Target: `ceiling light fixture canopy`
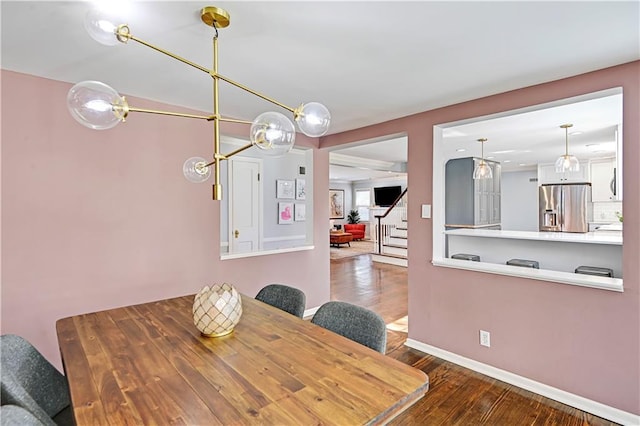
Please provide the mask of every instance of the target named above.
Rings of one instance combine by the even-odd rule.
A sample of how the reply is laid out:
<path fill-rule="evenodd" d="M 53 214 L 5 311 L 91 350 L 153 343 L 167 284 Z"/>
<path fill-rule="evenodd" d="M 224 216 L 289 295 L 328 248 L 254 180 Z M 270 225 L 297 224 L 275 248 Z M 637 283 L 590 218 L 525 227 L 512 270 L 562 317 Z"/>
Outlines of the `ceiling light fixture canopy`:
<path fill-rule="evenodd" d="M 306 135 L 312 137 L 319 137 L 327 133 L 331 118 L 329 110 L 323 105 L 316 102 L 304 103 L 295 108 L 283 104 L 251 89 L 218 73 L 218 28 L 226 28 L 230 23 L 230 16 L 224 9 L 208 6 L 201 10 L 201 20 L 215 30 L 213 41 L 213 65 L 211 69 L 201 66 L 131 35 L 128 24 L 115 24 L 97 10 L 90 11 L 86 16 L 85 27 L 92 38 L 105 45 L 114 45 L 132 40 L 204 72 L 213 78 L 213 113 L 209 115 L 201 115 L 143 109 L 130 106 L 125 97 L 106 84 L 96 81 L 84 81 L 73 86 L 68 93 L 67 104 L 72 116 L 84 126 L 97 130 L 109 129 L 126 120 L 130 112 L 135 112 L 201 119 L 213 122 L 213 160 L 208 161 L 200 157 L 189 158 L 183 165 L 183 171 L 185 178 L 194 183 L 203 182 L 210 178 L 212 165 L 214 170 L 213 200 L 222 200 L 222 188 L 220 184 L 220 163 L 238 153 L 255 146 L 270 156 L 281 156 L 290 151 L 294 145 L 296 132 L 295 124 L 284 114 L 277 112 L 266 112 L 258 116 L 253 122 L 223 117 L 219 111 L 219 82 L 223 81 L 289 111 L 299 130 Z M 250 124 L 250 143 L 226 154 L 220 152 L 220 122 L 229 122 Z"/>
<path fill-rule="evenodd" d="M 487 138 L 481 138 L 476 141 L 481 142 L 481 159 L 478 165 L 474 168 L 473 175 L 473 179 L 493 179 L 493 174 L 491 168 L 484 159 L 484 154 L 483 152 L 484 144 L 487 140 Z"/>
<path fill-rule="evenodd" d="M 578 159 L 574 156 L 569 154 L 568 145 L 569 147 L 568 136 L 568 129 L 574 125 L 572 124 L 564 124 L 559 127 L 565 129 L 565 154 L 561 156 L 556 160 L 555 165 L 555 173 L 575 172 L 579 171 L 580 165 Z"/>

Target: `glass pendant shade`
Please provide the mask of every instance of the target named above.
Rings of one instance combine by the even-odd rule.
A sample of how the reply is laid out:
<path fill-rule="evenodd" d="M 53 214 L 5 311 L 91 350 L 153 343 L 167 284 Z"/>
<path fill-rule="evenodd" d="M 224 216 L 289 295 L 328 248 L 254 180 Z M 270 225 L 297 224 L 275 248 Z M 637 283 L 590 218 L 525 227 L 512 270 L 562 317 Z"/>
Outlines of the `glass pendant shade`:
<path fill-rule="evenodd" d="M 331 118 L 329 110 L 322 104 L 315 102 L 312 102 L 302 105 L 297 114 L 295 119 L 301 132 L 310 137 L 318 137 L 327 133 L 330 124 Z"/>
<path fill-rule="evenodd" d="M 67 105 L 70 112 L 76 121 L 89 128 L 99 130 L 103 130 L 112 128 L 122 121 L 126 114 L 126 100 L 121 96 L 111 87 L 103 83 L 96 81 L 84 81 L 73 86 L 69 91 L 67 97 Z"/>
<path fill-rule="evenodd" d="M 205 159 L 201 157 L 191 157 L 184 162 L 183 167 L 183 174 L 187 180 L 193 183 L 201 183 L 206 181 L 210 177 L 211 173 L 211 167 L 205 165 L 207 164 Z"/>
<path fill-rule="evenodd" d="M 557 173 L 572 172 L 578 172 L 580 167 L 578 159 L 574 156 L 569 154 L 568 129 L 574 125 L 570 124 L 564 124 L 559 127 L 565 129 L 565 155 L 560 156 L 555 163 L 555 172 Z"/>
<path fill-rule="evenodd" d="M 119 42 L 115 34 L 117 26 L 115 17 L 108 15 L 97 9 L 92 9 L 86 14 L 84 25 L 86 30 L 93 39 L 104 45 L 111 46 L 118 44 Z"/>
<path fill-rule="evenodd" d="M 474 168 L 473 175 L 473 179 L 492 179 L 493 175 L 491 167 L 488 165 L 484 159 L 484 144 L 487 140 L 486 138 L 483 138 L 476 140 L 481 143 L 481 159 L 477 166 Z"/>
<path fill-rule="evenodd" d="M 566 154 L 561 156 L 556 160 L 555 165 L 555 169 L 556 173 L 575 172 L 579 171 L 580 166 L 579 161 L 575 156 Z"/>
<path fill-rule="evenodd" d="M 480 163 L 474 170 L 473 175 L 473 179 L 492 179 L 493 177 L 492 171 L 490 166 L 483 160 L 482 159 Z"/>
<path fill-rule="evenodd" d="M 280 156 L 286 154 L 293 148 L 295 140 L 295 128 L 291 120 L 281 113 L 275 112 L 266 112 L 258 116 L 253 122 L 250 129 L 250 139 L 252 144 L 263 150 L 264 154 L 274 157 Z"/>

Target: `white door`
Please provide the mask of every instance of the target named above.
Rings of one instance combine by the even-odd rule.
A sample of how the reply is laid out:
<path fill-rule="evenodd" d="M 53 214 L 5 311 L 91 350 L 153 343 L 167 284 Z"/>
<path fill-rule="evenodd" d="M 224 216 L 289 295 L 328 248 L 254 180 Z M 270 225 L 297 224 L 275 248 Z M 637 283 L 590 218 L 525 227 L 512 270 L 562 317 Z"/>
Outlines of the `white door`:
<path fill-rule="evenodd" d="M 263 160 L 243 157 L 229 159 L 229 213 L 229 253 L 237 253 L 257 251 L 261 249 L 261 219 L 262 203 L 260 178 Z"/>

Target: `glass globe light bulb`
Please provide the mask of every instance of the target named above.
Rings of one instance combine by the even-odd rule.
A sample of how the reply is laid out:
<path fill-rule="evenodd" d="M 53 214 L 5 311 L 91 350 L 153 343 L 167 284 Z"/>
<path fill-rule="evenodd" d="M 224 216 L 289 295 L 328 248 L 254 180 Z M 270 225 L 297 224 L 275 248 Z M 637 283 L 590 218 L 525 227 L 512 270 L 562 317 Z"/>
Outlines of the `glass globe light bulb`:
<path fill-rule="evenodd" d="M 92 9 L 86 14 L 84 24 L 86 30 L 93 39 L 104 45 L 113 46 L 119 43 L 116 33 L 118 20 L 115 16 L 106 13 L 98 9 Z"/>
<path fill-rule="evenodd" d="M 264 154 L 274 157 L 281 156 L 287 153 L 293 148 L 295 140 L 295 128 L 292 122 L 283 114 L 276 112 L 267 112 L 259 115 L 253 122 L 250 131 L 250 139 L 252 144 L 263 150 Z"/>
<path fill-rule="evenodd" d="M 206 181 L 210 177 L 211 173 L 211 167 L 206 165 L 207 163 L 205 159 L 201 157 L 191 157 L 184 162 L 183 167 L 183 174 L 185 178 L 189 181 L 193 183 L 201 183 Z"/>
<path fill-rule="evenodd" d="M 70 112 L 76 121 L 89 128 L 99 130 L 103 130 L 112 128 L 125 119 L 128 109 L 128 107 L 125 99 L 118 94 L 113 88 L 103 83 L 96 81 L 84 81 L 73 86 L 69 91 L 67 97 L 67 105 Z"/>
<path fill-rule="evenodd" d="M 295 119 L 301 132 L 310 137 L 318 137 L 326 134 L 329 128 L 331 117 L 329 110 L 322 104 L 315 102 L 311 102 L 306 104 L 302 104 L 294 113 Z"/>

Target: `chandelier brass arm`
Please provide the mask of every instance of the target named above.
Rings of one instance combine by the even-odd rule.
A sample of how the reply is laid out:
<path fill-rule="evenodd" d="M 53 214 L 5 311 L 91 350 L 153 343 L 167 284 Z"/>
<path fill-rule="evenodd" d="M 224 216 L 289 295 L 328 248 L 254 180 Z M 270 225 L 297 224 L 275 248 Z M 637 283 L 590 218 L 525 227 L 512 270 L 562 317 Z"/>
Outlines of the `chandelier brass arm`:
<path fill-rule="evenodd" d="M 117 27 L 115 34 L 117 40 L 121 42 L 126 44 L 128 40 L 132 40 L 137 42 L 143 45 L 166 55 L 172 58 L 202 71 L 210 75 L 211 70 L 186 59 L 169 51 L 154 45 L 139 38 L 133 35 L 129 32 L 129 28 L 127 24 L 122 24 Z"/>
<path fill-rule="evenodd" d="M 67 96 L 67 104 L 72 115 L 78 122 L 92 129 L 101 130 L 110 129 L 126 119 L 129 112 L 135 112 L 201 119 L 213 122 L 213 159 L 209 162 L 200 157 L 189 158 L 183 165 L 183 173 L 189 181 L 196 183 L 205 181 L 211 174 L 211 166 L 214 170 L 213 200 L 222 200 L 222 187 L 220 183 L 220 162 L 254 146 L 260 148 L 266 155 L 279 156 L 288 153 L 294 145 L 296 130 L 294 123 L 283 114 L 276 112 L 263 113 L 251 121 L 222 117 L 220 113 L 219 96 L 219 82 L 223 81 L 292 113 L 293 119 L 301 132 L 310 137 L 320 137 L 328 131 L 331 117 L 327 107 L 316 102 L 302 103 L 297 108 L 293 108 L 218 73 L 218 29 L 227 27 L 231 19 L 225 10 L 211 6 L 201 9 L 201 20 L 216 31 L 213 40 L 213 67 L 209 69 L 143 40 L 131 34 L 128 24 L 115 25 L 95 10 L 87 14 L 85 28 L 96 41 L 106 45 L 127 44 L 130 39 L 136 42 L 210 75 L 213 80 L 213 110 L 211 115 L 203 115 L 130 107 L 125 98 L 112 88 L 98 81 L 87 81 L 79 83 L 72 87 Z M 220 152 L 220 122 L 250 124 L 250 143 L 226 154 Z"/>
<path fill-rule="evenodd" d="M 243 85 L 217 73 L 212 73 L 213 78 L 218 78 L 234 86 L 263 99 L 276 105 L 293 113 L 295 113 L 296 109 L 288 106 L 260 93 L 249 88 Z"/>
<path fill-rule="evenodd" d="M 232 151 L 225 155 L 223 154 L 216 154 L 215 157 L 216 158 L 220 160 L 226 160 L 233 156 L 250 148 L 254 146 L 252 143 L 249 143 L 233 151 Z M 207 163 L 200 167 L 208 167 L 216 164 L 216 163 L 215 159 L 213 162 Z"/>
<path fill-rule="evenodd" d="M 208 74 L 215 79 L 220 79 L 236 87 L 263 99 L 293 113 L 297 110 L 295 108 L 288 106 L 274 99 L 252 89 L 244 85 L 218 73 L 215 69 L 209 69 L 186 59 L 169 51 L 154 45 L 139 38 L 131 34 L 127 25 L 123 24 L 118 26 L 116 34 L 116 38 L 125 44 L 128 40 L 132 40 L 186 64 L 202 71 Z M 217 46 L 214 42 L 214 57 L 217 56 Z"/>
<path fill-rule="evenodd" d="M 237 119 L 221 117 L 218 119 L 222 122 L 228 122 L 246 124 L 252 124 L 252 121 Z M 211 118 L 214 119 L 216 118 Z"/>
<path fill-rule="evenodd" d="M 251 143 L 249 143 L 233 151 L 232 151 L 224 156 L 227 158 L 231 157 L 252 147 L 254 145 Z"/>
<path fill-rule="evenodd" d="M 129 106 L 128 109 L 129 112 L 136 112 L 153 114 L 162 115 L 173 116 L 185 118 L 189 118 L 202 119 L 210 121 L 216 118 L 212 116 L 208 116 L 192 114 L 185 113 L 164 111 L 147 109 L 132 107 Z"/>

